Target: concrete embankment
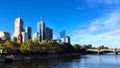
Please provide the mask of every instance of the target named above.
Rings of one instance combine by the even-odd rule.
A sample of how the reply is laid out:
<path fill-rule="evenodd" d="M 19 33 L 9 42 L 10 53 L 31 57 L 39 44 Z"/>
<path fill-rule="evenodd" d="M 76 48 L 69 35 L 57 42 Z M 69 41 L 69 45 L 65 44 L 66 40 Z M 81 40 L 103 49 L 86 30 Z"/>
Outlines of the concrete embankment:
<path fill-rule="evenodd" d="M 73 53 L 69 54 L 55 54 L 41 55 L 14 55 L 14 57 L 13 61 L 19 61 L 30 60 L 34 60 L 47 59 L 51 59 L 58 58 L 67 57 L 74 56 L 72 57 L 76 56 L 80 56 L 80 53 Z M 1 56 L 3 57 L 0 57 L 0 62 L 5 62 L 5 56 Z"/>

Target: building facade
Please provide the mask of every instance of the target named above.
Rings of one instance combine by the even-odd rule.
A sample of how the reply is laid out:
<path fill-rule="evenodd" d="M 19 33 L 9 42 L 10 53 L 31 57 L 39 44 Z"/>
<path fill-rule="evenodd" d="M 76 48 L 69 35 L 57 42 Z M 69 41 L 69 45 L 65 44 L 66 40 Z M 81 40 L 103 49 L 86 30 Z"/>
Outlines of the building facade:
<path fill-rule="evenodd" d="M 46 31 L 46 27 L 45 24 L 41 19 L 40 23 L 39 21 L 37 25 L 38 26 L 37 30 L 38 28 L 39 37 L 40 41 L 46 40 L 45 36 L 46 38 L 46 33 L 45 35 Z"/>
<path fill-rule="evenodd" d="M 6 32 L 0 32 L 0 39 L 3 40 L 10 40 L 11 36 L 10 37 L 10 33 Z"/>
<path fill-rule="evenodd" d="M 22 42 L 24 42 L 28 40 L 28 33 L 26 32 L 21 32 L 22 36 Z"/>
<path fill-rule="evenodd" d="M 66 43 L 70 43 L 70 37 L 68 36 L 66 36 Z"/>
<path fill-rule="evenodd" d="M 14 36 L 18 38 L 18 35 L 22 32 L 24 31 L 23 26 L 23 20 L 19 17 L 15 20 L 14 31 Z"/>
<path fill-rule="evenodd" d="M 61 44 L 61 40 L 62 39 L 58 38 L 56 40 L 57 43 Z"/>
<path fill-rule="evenodd" d="M 39 34 L 40 33 L 36 32 L 33 34 L 33 40 L 36 41 L 40 41 Z"/>
<path fill-rule="evenodd" d="M 20 31 L 20 35 L 19 33 L 17 40 L 17 43 L 21 45 L 22 43 L 22 35 Z"/>
<path fill-rule="evenodd" d="M 32 35 L 32 28 L 28 26 L 27 26 L 25 31 L 28 35 L 28 39 L 31 40 L 32 39 L 31 35 L 32 37 L 31 33 Z"/>
<path fill-rule="evenodd" d="M 46 28 L 46 40 L 53 40 L 53 30 L 47 27 Z"/>
<path fill-rule="evenodd" d="M 11 36 L 11 41 L 15 41 L 13 42 L 17 41 L 17 37 Z"/>
<path fill-rule="evenodd" d="M 61 43 L 65 43 L 66 41 L 66 31 L 64 30 L 60 32 L 60 35 Z"/>

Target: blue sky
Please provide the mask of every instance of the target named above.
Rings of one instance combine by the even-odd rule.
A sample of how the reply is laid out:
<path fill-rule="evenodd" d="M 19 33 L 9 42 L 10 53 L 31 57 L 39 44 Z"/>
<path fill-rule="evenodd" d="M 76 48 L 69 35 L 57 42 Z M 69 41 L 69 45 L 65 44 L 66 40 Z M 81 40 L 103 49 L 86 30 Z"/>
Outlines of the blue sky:
<path fill-rule="evenodd" d="M 14 21 L 18 16 L 19 12 L 24 22 L 24 28 L 27 26 L 31 26 L 32 28 L 32 33 L 36 32 L 37 30 L 37 22 L 40 21 L 40 16 L 42 16 L 44 21 L 48 27 L 51 27 L 54 31 L 54 38 L 60 37 L 59 36 L 59 32 L 65 29 L 67 33 L 71 38 L 71 40 L 72 44 L 76 43 L 81 44 L 92 44 L 92 45 L 97 47 L 101 45 L 104 45 L 110 47 L 120 47 L 120 7 L 120 0 L 1 0 L 0 3 L 0 31 L 6 31 L 11 33 L 11 35 L 13 35 L 14 29 Z"/>

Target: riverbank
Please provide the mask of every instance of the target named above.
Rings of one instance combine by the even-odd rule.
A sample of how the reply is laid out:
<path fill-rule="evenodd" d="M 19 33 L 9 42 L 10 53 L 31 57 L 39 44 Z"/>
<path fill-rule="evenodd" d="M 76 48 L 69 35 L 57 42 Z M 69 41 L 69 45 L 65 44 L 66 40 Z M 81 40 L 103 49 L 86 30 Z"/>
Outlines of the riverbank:
<path fill-rule="evenodd" d="M 35 60 L 48 59 L 61 58 L 65 57 L 69 57 L 80 56 L 80 53 L 72 53 L 68 54 L 55 54 L 41 55 L 14 55 L 13 63 L 14 61 L 18 61 L 31 60 Z M 0 58 L 0 62 L 3 63 L 5 62 L 5 57 L 7 56 L 1 56 Z"/>

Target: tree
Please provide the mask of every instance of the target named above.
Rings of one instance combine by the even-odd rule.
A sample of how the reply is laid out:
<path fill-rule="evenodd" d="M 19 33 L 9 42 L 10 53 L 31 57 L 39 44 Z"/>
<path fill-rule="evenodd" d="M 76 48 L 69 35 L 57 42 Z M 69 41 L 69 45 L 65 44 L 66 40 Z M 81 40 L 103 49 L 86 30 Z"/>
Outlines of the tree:
<path fill-rule="evenodd" d="M 44 52 L 49 53 L 56 53 L 60 51 L 61 49 L 60 45 L 56 42 L 52 41 L 45 41 L 47 40 L 40 42 L 40 44 L 42 48 L 42 52 L 43 52 L 46 53 Z"/>
<path fill-rule="evenodd" d="M 92 45 L 90 44 L 86 45 L 89 47 L 87 48 L 92 48 Z"/>
<path fill-rule="evenodd" d="M 73 46 L 76 52 L 77 50 L 77 52 L 80 51 L 81 48 L 79 44 L 74 44 L 74 46 Z"/>
<path fill-rule="evenodd" d="M 49 51 L 48 50 L 49 53 L 52 52 L 56 53 L 61 51 L 61 49 L 60 45 L 56 42 L 52 41 L 48 41 L 48 44 L 50 49 L 48 49 Z"/>
<path fill-rule="evenodd" d="M 2 52 L 7 53 L 16 53 L 18 48 L 18 44 L 15 42 L 8 40 L 3 44 L 4 51 Z"/>
<path fill-rule="evenodd" d="M 32 52 L 32 48 L 35 47 L 33 45 L 35 44 L 31 41 L 30 40 L 23 42 L 20 48 L 21 52 L 26 53 L 31 53 Z"/>
<path fill-rule="evenodd" d="M 102 45 L 98 47 L 100 48 L 98 49 L 108 49 L 108 47 L 106 47 L 103 45 Z"/>
<path fill-rule="evenodd" d="M 62 45 L 61 43 L 61 48 L 62 48 L 64 53 L 70 53 L 74 52 L 74 47 L 69 43 L 63 43 Z"/>
<path fill-rule="evenodd" d="M 40 52 L 42 49 L 42 47 L 38 41 L 34 41 L 33 43 L 35 44 L 33 44 L 31 50 L 32 48 L 32 52 L 36 53 L 40 53 Z"/>
<path fill-rule="evenodd" d="M 41 52 L 43 53 L 47 53 L 50 48 L 49 47 L 48 41 L 46 40 L 41 42 L 40 43 L 40 44 L 42 48 Z"/>
<path fill-rule="evenodd" d="M 4 49 L 4 44 L 0 44 L 0 49 Z"/>
<path fill-rule="evenodd" d="M 84 50 L 85 49 L 88 49 L 92 48 L 92 45 L 90 44 L 86 45 L 83 45 Z"/>

